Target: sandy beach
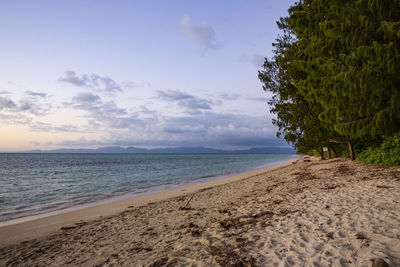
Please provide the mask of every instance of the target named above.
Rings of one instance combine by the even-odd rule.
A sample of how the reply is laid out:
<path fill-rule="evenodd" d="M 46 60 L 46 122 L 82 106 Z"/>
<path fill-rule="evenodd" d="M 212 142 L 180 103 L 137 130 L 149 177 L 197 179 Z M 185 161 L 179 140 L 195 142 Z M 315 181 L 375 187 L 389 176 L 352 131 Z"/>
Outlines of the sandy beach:
<path fill-rule="evenodd" d="M 400 167 L 380 167 L 373 165 L 365 165 L 345 159 L 335 159 L 323 161 L 313 158 L 311 162 L 304 162 L 300 159 L 283 165 L 188 187 L 51 216 L 0 227 L 0 266 L 55 266 L 66 265 L 75 266 L 114 265 L 147 266 L 370 266 L 375 258 L 381 258 L 391 266 L 400 266 Z"/>

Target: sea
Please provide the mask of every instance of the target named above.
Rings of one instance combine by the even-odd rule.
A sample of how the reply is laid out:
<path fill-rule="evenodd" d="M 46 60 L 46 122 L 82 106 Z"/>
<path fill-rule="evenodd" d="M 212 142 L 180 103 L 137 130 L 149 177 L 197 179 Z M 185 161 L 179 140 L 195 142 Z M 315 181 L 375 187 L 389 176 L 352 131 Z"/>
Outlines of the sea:
<path fill-rule="evenodd" d="M 114 201 L 171 189 L 212 180 L 231 175 L 276 165 L 295 158 L 295 154 L 40 154 L 0 153 L 0 222 L 8 221 L 19 218 L 63 210 L 72 207 Z"/>

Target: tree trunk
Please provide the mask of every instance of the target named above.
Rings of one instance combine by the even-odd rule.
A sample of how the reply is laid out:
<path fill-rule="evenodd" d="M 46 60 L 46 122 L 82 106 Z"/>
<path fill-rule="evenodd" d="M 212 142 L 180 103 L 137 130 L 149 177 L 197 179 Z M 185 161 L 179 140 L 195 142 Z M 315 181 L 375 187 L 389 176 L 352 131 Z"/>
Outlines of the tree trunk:
<path fill-rule="evenodd" d="M 325 160 L 324 153 L 322 148 L 318 149 L 317 149 L 321 157 L 321 160 Z"/>
<path fill-rule="evenodd" d="M 331 153 L 329 145 L 327 148 L 327 158 L 330 159 L 331 159 Z"/>
<path fill-rule="evenodd" d="M 335 157 L 337 157 L 338 156 L 334 147 L 332 144 L 328 144 L 328 149 L 332 151 Z"/>
<path fill-rule="evenodd" d="M 355 154 L 353 148 L 353 147 L 350 140 L 347 138 L 346 137 L 348 146 L 349 149 L 350 155 L 351 160 L 355 160 Z"/>

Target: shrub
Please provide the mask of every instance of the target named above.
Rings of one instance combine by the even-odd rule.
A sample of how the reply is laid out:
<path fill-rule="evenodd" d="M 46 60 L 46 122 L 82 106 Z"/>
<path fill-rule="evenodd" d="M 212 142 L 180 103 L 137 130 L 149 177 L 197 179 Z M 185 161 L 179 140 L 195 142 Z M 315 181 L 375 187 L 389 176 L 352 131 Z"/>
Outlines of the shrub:
<path fill-rule="evenodd" d="M 400 165 L 400 131 L 394 135 L 389 137 L 384 137 L 382 142 L 380 146 L 376 148 L 370 147 L 361 152 L 358 156 L 358 161 L 366 163 L 372 163 L 386 165 Z"/>

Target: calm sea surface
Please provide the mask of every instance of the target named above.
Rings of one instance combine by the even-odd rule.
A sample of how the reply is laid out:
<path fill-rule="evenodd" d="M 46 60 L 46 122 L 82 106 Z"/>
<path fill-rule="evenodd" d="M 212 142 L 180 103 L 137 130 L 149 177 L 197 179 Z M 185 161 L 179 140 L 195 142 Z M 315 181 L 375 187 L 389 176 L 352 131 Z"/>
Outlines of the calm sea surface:
<path fill-rule="evenodd" d="M 109 199 L 121 199 L 145 193 L 169 189 L 189 184 L 198 183 L 218 177 L 256 169 L 272 165 L 295 158 L 294 154 L 173 154 L 47 154 L 0 154 L 0 221 L 6 221 L 17 218 L 59 210 L 78 205 L 91 203 Z"/>

